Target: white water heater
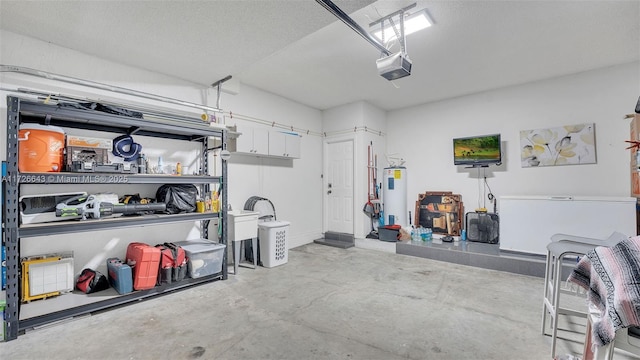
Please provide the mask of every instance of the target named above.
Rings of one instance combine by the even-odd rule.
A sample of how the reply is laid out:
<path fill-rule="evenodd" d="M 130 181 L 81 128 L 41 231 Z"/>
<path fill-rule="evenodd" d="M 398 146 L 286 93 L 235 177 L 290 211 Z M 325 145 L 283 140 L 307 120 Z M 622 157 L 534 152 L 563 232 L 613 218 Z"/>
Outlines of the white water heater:
<path fill-rule="evenodd" d="M 389 225 L 396 224 L 404 226 L 408 226 L 407 191 L 407 172 L 405 167 L 396 166 L 384 168 L 383 181 L 383 201 L 384 221 L 385 225 Z"/>

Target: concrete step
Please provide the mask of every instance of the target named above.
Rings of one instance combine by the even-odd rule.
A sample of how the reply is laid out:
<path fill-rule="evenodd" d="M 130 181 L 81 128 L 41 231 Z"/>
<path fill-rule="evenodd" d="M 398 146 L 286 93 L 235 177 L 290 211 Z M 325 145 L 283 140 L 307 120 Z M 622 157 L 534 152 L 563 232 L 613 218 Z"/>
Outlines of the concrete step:
<path fill-rule="evenodd" d="M 425 242 L 404 241 L 396 243 L 396 253 L 406 255 L 421 257 L 436 260 L 489 269 L 503 271 L 532 276 L 544 277 L 546 256 L 534 254 L 521 254 L 501 251 L 498 244 L 491 244 L 463 241 L 452 243 L 444 243 L 440 240 L 434 239 L 433 241 Z"/>
<path fill-rule="evenodd" d="M 334 232 L 325 232 L 323 239 L 314 240 L 315 243 L 336 247 L 343 248 L 349 248 L 355 246 L 355 240 L 353 234 L 342 233 Z"/>
<path fill-rule="evenodd" d="M 344 249 L 352 247 L 356 246 L 355 245 L 355 241 L 354 243 L 350 243 L 343 241 L 336 240 L 330 239 L 318 239 L 313 241 L 315 243 L 330 246 Z"/>

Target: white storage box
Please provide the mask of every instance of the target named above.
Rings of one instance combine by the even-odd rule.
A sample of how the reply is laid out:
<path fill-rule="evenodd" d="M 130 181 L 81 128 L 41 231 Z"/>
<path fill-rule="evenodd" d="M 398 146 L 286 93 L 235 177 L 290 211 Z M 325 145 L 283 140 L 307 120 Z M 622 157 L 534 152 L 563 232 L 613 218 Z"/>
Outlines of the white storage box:
<path fill-rule="evenodd" d="M 192 279 L 215 274 L 221 272 L 222 268 L 225 245 L 223 244 L 216 243 L 207 239 L 197 239 L 195 240 L 188 240 L 175 242 L 176 245 L 180 245 L 185 251 L 188 261 L 188 274 Z"/>
<path fill-rule="evenodd" d="M 75 285 L 74 278 L 74 260 L 71 253 L 66 254 L 52 254 L 37 256 L 30 258 L 26 258 L 21 261 L 22 275 L 22 302 L 27 302 L 37 299 L 43 299 L 48 297 L 55 296 L 72 291 Z"/>
<path fill-rule="evenodd" d="M 268 222 L 263 222 L 258 224 L 259 232 L 258 230 L 260 245 L 260 258 L 263 266 L 269 268 L 287 263 L 288 259 L 288 235 L 290 222 L 285 221 L 272 221 Z"/>

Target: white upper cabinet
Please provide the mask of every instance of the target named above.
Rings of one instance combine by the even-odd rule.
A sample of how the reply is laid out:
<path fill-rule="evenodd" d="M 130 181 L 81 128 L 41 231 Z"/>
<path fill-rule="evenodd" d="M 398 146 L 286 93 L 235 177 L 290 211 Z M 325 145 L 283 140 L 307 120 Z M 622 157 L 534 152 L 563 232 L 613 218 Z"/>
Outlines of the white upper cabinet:
<path fill-rule="evenodd" d="M 269 145 L 269 130 L 262 128 L 253 128 L 253 137 L 254 153 L 264 155 L 268 155 Z"/>
<path fill-rule="evenodd" d="M 285 138 L 285 144 L 286 144 L 285 148 L 287 157 L 296 158 L 301 158 L 301 140 L 300 136 L 288 134 Z"/>
<path fill-rule="evenodd" d="M 239 153 L 244 153 L 258 155 L 268 155 L 269 149 L 269 130 L 261 128 L 243 127 L 238 126 L 237 130 L 240 134 L 236 140 L 235 149 L 229 149 Z"/>
<path fill-rule="evenodd" d="M 236 132 L 240 134 L 236 137 L 231 134 L 227 149 L 231 152 L 252 155 L 295 159 L 301 157 L 301 138 L 299 135 L 282 130 L 278 130 L 262 127 L 238 126 L 232 129 L 232 133 Z"/>
<path fill-rule="evenodd" d="M 300 138 L 298 135 L 280 131 L 273 130 L 269 132 L 269 155 L 274 157 L 295 158 L 300 158 L 301 153 L 300 149 L 301 147 Z"/>

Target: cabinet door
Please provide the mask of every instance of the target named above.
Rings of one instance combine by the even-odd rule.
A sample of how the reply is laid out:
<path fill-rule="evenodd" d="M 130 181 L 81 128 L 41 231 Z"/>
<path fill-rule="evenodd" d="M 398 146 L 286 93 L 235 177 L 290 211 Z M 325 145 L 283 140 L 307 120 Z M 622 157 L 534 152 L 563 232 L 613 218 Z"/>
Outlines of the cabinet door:
<path fill-rule="evenodd" d="M 254 148 L 253 143 L 253 129 L 249 127 L 242 127 L 238 126 L 237 130 L 241 133 L 236 140 L 236 151 L 242 153 L 253 153 Z"/>
<path fill-rule="evenodd" d="M 271 156 L 282 157 L 286 157 L 285 138 L 285 134 L 279 131 L 269 131 L 269 141 L 268 150 L 269 148 L 268 154 Z"/>
<path fill-rule="evenodd" d="M 278 131 L 271 131 L 269 134 L 269 155 L 275 157 L 300 158 L 300 138 L 299 136 Z"/>
<path fill-rule="evenodd" d="M 288 157 L 293 158 L 300 158 L 301 154 L 301 140 L 300 136 L 287 134 L 285 137 L 285 151 Z"/>
<path fill-rule="evenodd" d="M 253 154 L 268 155 L 269 153 L 269 130 L 265 128 L 253 128 Z"/>

